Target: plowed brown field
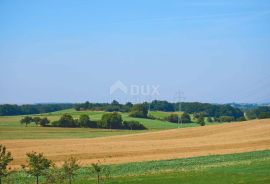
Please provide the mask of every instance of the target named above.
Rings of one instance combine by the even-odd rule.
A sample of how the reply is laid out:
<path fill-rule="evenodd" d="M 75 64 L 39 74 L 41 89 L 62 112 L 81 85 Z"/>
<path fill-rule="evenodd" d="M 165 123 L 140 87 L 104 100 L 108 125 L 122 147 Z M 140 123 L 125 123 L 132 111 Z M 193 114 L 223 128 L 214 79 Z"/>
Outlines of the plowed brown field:
<path fill-rule="evenodd" d="M 191 128 L 169 130 L 157 132 L 146 133 L 99 138 L 85 139 L 38 140 L 8 140 L 0 141 L 0 143 L 5 145 L 12 153 L 14 160 L 11 167 L 17 167 L 24 163 L 26 158 L 25 154 L 32 151 L 43 152 L 48 158 L 60 163 L 71 155 L 79 159 L 82 164 L 86 165 L 100 160 L 107 163 L 116 163 L 133 162 L 151 160 L 159 160 L 179 158 L 217 154 L 223 154 L 245 152 L 250 151 L 270 149 L 270 119 L 264 120 L 257 120 L 238 123 L 231 123 L 225 124 Z"/>

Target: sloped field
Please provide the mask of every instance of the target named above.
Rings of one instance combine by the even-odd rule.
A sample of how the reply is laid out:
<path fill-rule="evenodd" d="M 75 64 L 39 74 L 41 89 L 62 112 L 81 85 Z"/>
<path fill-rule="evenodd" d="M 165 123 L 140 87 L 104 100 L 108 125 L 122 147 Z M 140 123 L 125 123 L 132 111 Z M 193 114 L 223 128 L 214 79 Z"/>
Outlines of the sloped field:
<path fill-rule="evenodd" d="M 17 167 L 25 162 L 25 154 L 30 151 L 43 152 L 48 158 L 60 163 L 68 157 L 72 155 L 79 159 L 82 164 L 86 165 L 99 160 L 108 163 L 117 163 L 134 162 L 150 160 L 160 160 L 217 154 L 223 154 L 244 152 L 270 149 L 270 119 L 265 120 L 257 120 L 245 122 L 225 124 L 201 127 L 169 130 L 156 132 L 108 137 L 87 139 L 65 139 L 57 140 L 53 139 L 45 140 L 2 140 L 0 143 L 6 145 L 11 152 L 14 158 L 12 167 Z"/>

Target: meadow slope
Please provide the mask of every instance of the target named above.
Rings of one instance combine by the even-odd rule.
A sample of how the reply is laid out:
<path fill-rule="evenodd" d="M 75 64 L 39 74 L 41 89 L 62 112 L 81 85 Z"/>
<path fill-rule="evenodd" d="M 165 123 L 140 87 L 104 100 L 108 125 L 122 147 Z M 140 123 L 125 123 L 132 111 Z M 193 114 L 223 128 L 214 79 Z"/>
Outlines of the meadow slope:
<path fill-rule="evenodd" d="M 87 139 L 63 139 L 59 140 L 55 139 L 43 140 L 2 140 L 1 143 L 7 146 L 8 150 L 12 152 L 14 159 L 11 166 L 17 167 L 25 162 L 25 153 L 32 151 L 43 152 L 49 158 L 59 163 L 71 155 L 77 157 L 83 165 L 87 165 L 98 160 L 107 163 L 122 163 L 143 161 L 152 160 L 160 160 L 201 156 L 216 154 L 227 154 L 270 149 L 270 119 L 258 120 L 237 123 L 233 123 L 209 126 L 188 128 L 184 129 L 178 129 L 155 132 L 107 137 Z"/>

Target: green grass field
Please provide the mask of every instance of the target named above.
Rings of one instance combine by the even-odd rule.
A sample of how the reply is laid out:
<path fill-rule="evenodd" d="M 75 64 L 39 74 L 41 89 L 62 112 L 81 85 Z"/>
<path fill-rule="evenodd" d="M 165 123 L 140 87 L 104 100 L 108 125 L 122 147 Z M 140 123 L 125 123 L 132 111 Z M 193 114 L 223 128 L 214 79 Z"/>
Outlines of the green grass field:
<path fill-rule="evenodd" d="M 133 184 L 137 183 L 146 184 L 164 184 L 162 183 L 171 184 L 179 183 L 214 184 L 246 183 L 263 184 L 270 183 L 270 150 L 262 151 L 226 155 L 218 155 L 171 160 L 134 163 L 115 165 L 111 165 L 107 166 L 111 174 L 111 178 L 105 183 L 118 184 Z M 94 176 L 91 168 L 86 167 L 79 170 L 73 183 L 78 184 L 95 183 Z M 26 184 L 34 183 L 34 178 L 27 175 L 21 172 L 16 172 L 9 177 L 9 180 L 19 184 L 21 183 Z M 8 178 L 4 179 L 8 181 Z"/>
<path fill-rule="evenodd" d="M 148 119 L 140 118 L 133 118 L 128 116 L 128 113 L 121 113 L 124 120 L 134 120 L 138 121 L 146 126 L 149 130 L 140 131 L 118 130 L 97 129 L 87 128 L 65 128 L 43 127 L 37 127 L 36 125 L 32 124 L 27 127 L 20 124 L 20 119 L 24 116 L 0 116 L 0 140 L 15 139 L 42 139 L 75 138 L 89 138 L 105 136 L 119 135 L 143 132 L 178 128 L 177 124 L 165 121 Z M 105 112 L 101 111 L 77 111 L 73 109 L 64 110 L 45 114 L 31 115 L 34 116 L 47 117 L 52 121 L 59 120 L 60 116 L 66 113 L 71 114 L 74 118 L 78 118 L 82 114 L 88 114 L 92 120 L 100 120 L 102 116 Z M 171 113 L 156 111 L 158 112 L 151 112 L 152 115 L 159 118 L 163 118 L 169 115 Z M 180 128 L 199 126 L 198 124 L 194 123 L 190 123 L 181 125 Z"/>

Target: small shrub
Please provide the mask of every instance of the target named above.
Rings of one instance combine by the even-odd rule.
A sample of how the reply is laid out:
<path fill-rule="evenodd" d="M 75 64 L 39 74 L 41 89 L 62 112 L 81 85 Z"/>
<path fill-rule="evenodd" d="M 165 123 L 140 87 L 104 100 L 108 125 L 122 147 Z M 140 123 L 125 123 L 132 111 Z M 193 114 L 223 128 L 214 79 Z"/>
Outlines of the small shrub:
<path fill-rule="evenodd" d="M 124 129 L 135 130 L 145 130 L 146 128 L 144 125 L 137 121 L 124 121 L 123 123 L 123 127 Z"/>

